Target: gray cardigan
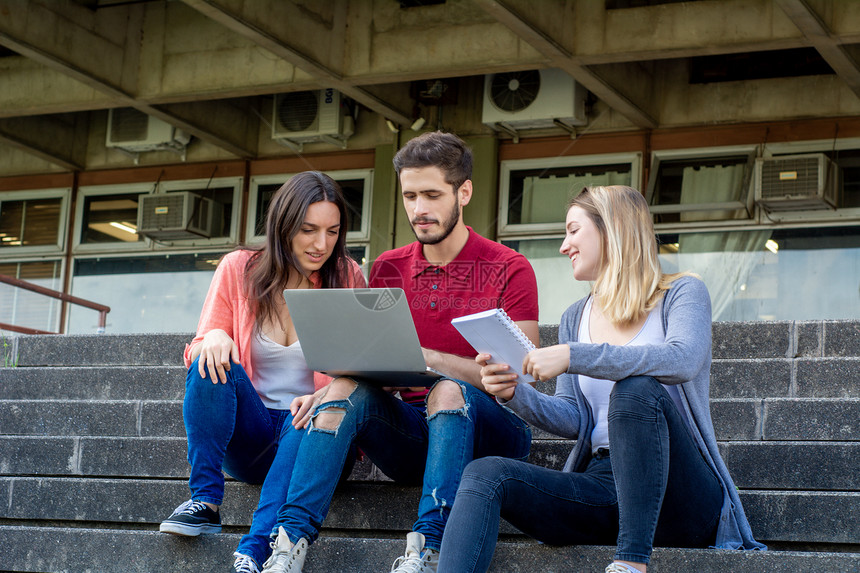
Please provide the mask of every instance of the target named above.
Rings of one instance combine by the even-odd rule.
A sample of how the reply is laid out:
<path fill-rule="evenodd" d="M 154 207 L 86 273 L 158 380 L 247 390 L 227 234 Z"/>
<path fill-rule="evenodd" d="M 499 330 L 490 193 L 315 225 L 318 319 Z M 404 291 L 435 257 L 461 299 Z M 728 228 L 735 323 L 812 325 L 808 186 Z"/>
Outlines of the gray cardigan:
<path fill-rule="evenodd" d="M 563 471 L 583 472 L 591 457 L 590 437 L 594 426 L 590 408 L 581 391 L 577 374 L 610 380 L 620 380 L 635 375 L 650 375 L 663 384 L 677 384 L 699 448 L 720 479 L 724 494 L 724 502 L 714 547 L 729 549 L 767 549 L 764 545 L 755 541 L 732 479 L 719 453 L 709 407 L 709 379 L 711 359 L 711 312 L 709 292 L 701 280 L 687 275 L 676 280 L 664 296 L 661 313 L 666 338 L 663 344 L 638 346 L 620 346 L 576 342 L 579 323 L 587 297 L 571 305 L 562 316 L 559 327 L 559 342 L 570 345 L 570 366 L 567 373 L 558 376 L 555 396 L 546 395 L 525 384 L 518 386 L 513 398 L 503 403 L 529 423 L 561 437 L 578 439 L 564 466 Z"/>

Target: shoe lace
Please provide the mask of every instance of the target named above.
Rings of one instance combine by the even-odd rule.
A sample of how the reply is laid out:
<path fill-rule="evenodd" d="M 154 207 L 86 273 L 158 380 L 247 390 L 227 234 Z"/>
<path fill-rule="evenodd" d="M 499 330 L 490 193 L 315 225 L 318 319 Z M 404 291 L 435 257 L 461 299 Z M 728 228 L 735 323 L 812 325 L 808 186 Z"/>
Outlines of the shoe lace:
<path fill-rule="evenodd" d="M 288 571 L 291 566 L 296 562 L 300 554 L 301 548 L 296 552 L 298 543 L 289 548 L 279 546 L 276 541 L 272 541 L 269 545 L 272 550 L 272 554 L 264 565 L 265 570 L 275 566 L 282 567 Z"/>
<path fill-rule="evenodd" d="M 425 573 L 425 566 L 429 561 L 429 554 L 425 553 L 424 555 L 418 554 L 408 554 L 397 558 L 393 564 L 391 569 L 391 573 Z"/>
<path fill-rule="evenodd" d="M 194 500 L 188 500 L 175 509 L 174 514 L 177 515 L 193 514 L 199 511 L 202 511 L 208 507 L 202 502 Z"/>
<path fill-rule="evenodd" d="M 247 555 L 236 552 L 233 554 L 236 559 L 235 560 L 233 566 L 235 573 L 260 573 L 259 569 L 253 559 Z"/>
<path fill-rule="evenodd" d="M 630 573 L 630 569 L 627 567 L 618 563 L 612 563 L 605 568 L 605 573 Z"/>

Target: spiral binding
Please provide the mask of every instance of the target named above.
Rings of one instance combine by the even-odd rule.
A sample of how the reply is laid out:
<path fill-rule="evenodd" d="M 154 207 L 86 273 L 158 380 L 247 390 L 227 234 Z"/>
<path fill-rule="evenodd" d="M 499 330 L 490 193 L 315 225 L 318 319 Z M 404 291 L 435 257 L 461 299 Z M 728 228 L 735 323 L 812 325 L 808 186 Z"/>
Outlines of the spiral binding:
<path fill-rule="evenodd" d="M 532 342 L 519 327 L 509 316 L 504 309 L 496 308 L 497 313 L 496 315 L 510 332 L 519 340 L 524 347 L 530 351 L 536 348 Z"/>

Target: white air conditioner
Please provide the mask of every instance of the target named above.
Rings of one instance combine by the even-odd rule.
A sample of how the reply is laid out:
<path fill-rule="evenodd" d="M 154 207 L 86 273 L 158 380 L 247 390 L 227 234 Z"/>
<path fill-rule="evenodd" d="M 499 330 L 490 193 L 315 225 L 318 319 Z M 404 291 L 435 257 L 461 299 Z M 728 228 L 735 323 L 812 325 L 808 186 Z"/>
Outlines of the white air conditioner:
<path fill-rule="evenodd" d="M 344 114 L 340 91 L 329 88 L 321 90 L 276 94 L 273 108 L 272 131 L 272 138 L 300 148 L 303 143 L 317 141 L 321 141 L 345 147 L 344 141 L 353 133 L 351 116 Z"/>
<path fill-rule="evenodd" d="M 755 195 L 755 202 L 769 212 L 823 209 L 827 209 L 836 207 L 840 181 L 840 170 L 826 155 L 818 153 L 760 158 L 756 160 Z"/>
<path fill-rule="evenodd" d="M 106 147 L 118 148 L 131 153 L 137 153 L 151 151 L 183 151 L 190 141 L 190 135 L 157 118 L 148 115 L 133 108 L 121 108 L 109 110 Z"/>
<path fill-rule="evenodd" d="M 185 191 L 158 194 L 142 195 L 139 202 L 137 228 L 139 233 L 155 240 L 167 241 L 189 239 L 209 238 L 222 233 L 223 205 L 213 200 L 190 192 Z"/>
<path fill-rule="evenodd" d="M 484 89 L 482 113 L 482 122 L 492 128 L 497 129 L 501 127 L 515 130 L 553 127 L 559 122 L 568 126 L 586 125 L 587 121 L 585 110 L 585 89 L 580 85 L 567 73 L 557 68 L 515 72 L 508 72 L 486 75 Z"/>

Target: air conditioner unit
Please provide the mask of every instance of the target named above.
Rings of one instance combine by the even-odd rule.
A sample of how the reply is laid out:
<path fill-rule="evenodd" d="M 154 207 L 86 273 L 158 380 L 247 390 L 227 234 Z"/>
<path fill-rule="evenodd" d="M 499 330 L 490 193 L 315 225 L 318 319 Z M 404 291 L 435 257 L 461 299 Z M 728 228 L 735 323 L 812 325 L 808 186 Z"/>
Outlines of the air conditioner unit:
<path fill-rule="evenodd" d="M 839 167 L 823 154 L 818 153 L 762 158 L 756 159 L 755 197 L 756 203 L 769 212 L 803 210 L 827 209 L 836 207 L 840 181 Z"/>
<path fill-rule="evenodd" d="M 485 76 L 482 115 L 482 122 L 490 127 L 497 129 L 501 127 L 515 130 L 553 127 L 559 122 L 568 126 L 586 125 L 587 121 L 585 110 L 585 89 L 580 85 L 567 73 L 558 69 L 537 70 L 491 74 Z"/>
<path fill-rule="evenodd" d="M 131 153 L 137 153 L 151 151 L 183 151 L 190 141 L 191 136 L 185 132 L 157 118 L 148 115 L 133 108 L 121 108 L 109 110 L 106 147 L 118 148 Z"/>
<path fill-rule="evenodd" d="M 139 202 L 137 227 L 140 234 L 155 240 L 167 241 L 189 239 L 209 238 L 221 234 L 223 225 L 223 205 L 211 199 L 203 197 L 194 193 L 185 191 L 159 194 L 142 195 Z"/>
<path fill-rule="evenodd" d="M 272 138 L 300 148 L 304 142 L 323 141 L 345 147 L 344 141 L 352 134 L 351 116 L 345 115 L 339 90 L 330 89 L 276 94 L 273 108 L 272 131 Z"/>

